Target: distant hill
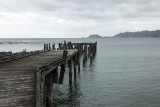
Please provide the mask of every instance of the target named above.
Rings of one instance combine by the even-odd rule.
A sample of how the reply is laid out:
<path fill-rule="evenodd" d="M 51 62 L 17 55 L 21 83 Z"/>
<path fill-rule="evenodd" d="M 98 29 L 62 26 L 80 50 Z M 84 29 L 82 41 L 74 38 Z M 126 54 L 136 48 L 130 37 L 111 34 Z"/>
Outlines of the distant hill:
<path fill-rule="evenodd" d="M 130 32 L 120 33 L 113 36 L 113 37 L 118 38 L 159 38 L 160 36 L 160 30 L 155 30 L 157 31 L 142 31 L 134 32 Z"/>
<path fill-rule="evenodd" d="M 91 34 L 93 35 L 89 35 L 88 38 L 101 38 L 103 37 L 97 34 Z"/>

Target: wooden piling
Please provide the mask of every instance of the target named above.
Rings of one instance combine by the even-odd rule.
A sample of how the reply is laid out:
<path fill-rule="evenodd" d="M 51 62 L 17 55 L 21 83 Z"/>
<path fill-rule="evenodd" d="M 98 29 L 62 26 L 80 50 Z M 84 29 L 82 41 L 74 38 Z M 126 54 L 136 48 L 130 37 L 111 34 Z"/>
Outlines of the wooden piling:
<path fill-rule="evenodd" d="M 59 43 L 59 50 L 61 50 L 61 43 Z"/>
<path fill-rule="evenodd" d="M 95 53 L 97 50 L 97 42 L 95 42 Z"/>
<path fill-rule="evenodd" d="M 48 50 L 48 44 L 46 44 L 46 50 Z"/>
<path fill-rule="evenodd" d="M 83 66 L 85 63 L 85 52 L 83 55 Z"/>
<path fill-rule="evenodd" d="M 53 81 L 52 76 L 52 72 L 50 72 L 50 73 L 46 75 L 45 79 L 46 89 L 46 107 L 52 107 L 52 102 L 53 104 L 52 100 L 53 102 L 53 97 L 52 99 L 53 95 L 53 86 L 52 79 Z"/>
<path fill-rule="evenodd" d="M 66 41 L 64 41 L 64 50 L 67 50 Z"/>
<path fill-rule="evenodd" d="M 69 83 L 72 83 L 72 62 L 71 58 L 68 62 L 69 72 Z"/>
<path fill-rule="evenodd" d="M 79 57 L 81 57 L 80 53 L 82 52 L 78 51 L 77 56 L 77 60 L 78 68 L 78 72 L 80 72 L 80 64 L 81 60 L 80 62 L 81 58 Z"/>
<path fill-rule="evenodd" d="M 50 42 L 48 45 L 48 50 L 50 50 Z"/>
<path fill-rule="evenodd" d="M 90 44 L 88 47 L 88 57 L 90 57 Z"/>
<path fill-rule="evenodd" d="M 90 57 L 92 60 L 93 54 L 93 45 L 91 43 L 90 48 Z"/>
<path fill-rule="evenodd" d="M 73 59 L 74 61 L 74 78 L 76 78 L 76 64 L 77 56 L 75 54 Z"/>
<path fill-rule="evenodd" d="M 86 44 L 85 49 L 85 61 L 87 61 L 87 56 L 88 50 L 88 46 Z"/>
<path fill-rule="evenodd" d="M 63 84 L 64 77 L 65 69 L 65 64 L 62 64 L 61 67 L 60 75 L 59 80 L 59 84 Z"/>
<path fill-rule="evenodd" d="M 94 48 L 94 52 L 93 54 L 95 57 L 96 51 L 96 43 L 93 44 Z"/>
<path fill-rule="evenodd" d="M 55 44 L 56 43 L 52 44 L 52 50 L 55 50 Z"/>
<path fill-rule="evenodd" d="M 52 71 L 52 72 L 53 80 L 52 78 L 53 83 L 58 83 L 58 67 Z"/>
<path fill-rule="evenodd" d="M 69 51 L 64 50 L 63 53 L 63 59 L 65 59 L 66 60 L 68 52 Z"/>
<path fill-rule="evenodd" d="M 73 49 L 73 44 L 71 42 L 71 49 Z"/>
<path fill-rule="evenodd" d="M 85 45 L 84 48 L 83 61 L 83 65 L 86 63 L 87 59 L 87 45 Z"/>
<path fill-rule="evenodd" d="M 71 42 L 68 42 L 67 45 L 68 49 L 71 49 Z"/>

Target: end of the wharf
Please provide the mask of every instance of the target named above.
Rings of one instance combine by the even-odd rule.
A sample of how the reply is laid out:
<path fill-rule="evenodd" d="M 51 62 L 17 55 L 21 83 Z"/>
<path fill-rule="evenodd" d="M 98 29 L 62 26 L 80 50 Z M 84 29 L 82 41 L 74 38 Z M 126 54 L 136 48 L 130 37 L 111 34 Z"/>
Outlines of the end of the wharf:
<path fill-rule="evenodd" d="M 53 89 L 53 83 L 59 84 L 63 84 L 64 76 L 66 65 L 67 64 L 68 64 L 69 72 L 69 84 L 72 84 L 72 69 L 74 69 L 74 78 L 76 78 L 76 75 L 77 71 L 80 72 L 80 68 L 81 56 L 83 60 L 83 63 L 84 65 L 89 57 L 92 61 L 92 59 L 95 55 L 97 50 L 97 42 L 93 43 L 74 43 L 68 42 L 67 44 L 65 40 L 64 43 L 59 43 L 58 46 L 57 51 L 59 50 L 63 50 L 63 57 L 61 60 L 57 61 L 45 66 L 37 68 L 37 84 L 36 99 L 37 97 L 36 103 L 37 107 L 52 107 L 53 101 L 52 97 L 53 95 L 52 91 Z M 56 50 L 55 46 L 55 42 L 53 45 L 49 44 L 44 44 L 44 50 Z M 58 78 L 58 75 L 58 66 L 60 66 L 60 74 Z M 71 50 L 75 50 L 69 54 L 68 51 Z M 78 71 L 77 69 L 78 67 Z"/>

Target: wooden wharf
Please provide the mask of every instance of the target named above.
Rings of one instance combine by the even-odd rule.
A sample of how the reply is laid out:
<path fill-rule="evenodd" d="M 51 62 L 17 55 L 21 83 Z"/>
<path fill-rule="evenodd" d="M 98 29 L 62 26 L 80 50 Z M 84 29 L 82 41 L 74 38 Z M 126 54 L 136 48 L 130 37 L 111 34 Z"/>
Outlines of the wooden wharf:
<path fill-rule="evenodd" d="M 29 52 L 24 51 L 24 52 L 19 53 L 5 52 L 0 52 L 0 107 L 52 107 L 53 101 L 53 83 L 57 84 L 61 84 L 63 83 L 66 64 L 68 64 L 69 72 L 69 83 L 72 84 L 72 67 L 74 71 L 74 77 L 76 77 L 76 71 L 80 72 L 80 65 L 81 55 L 83 55 L 83 63 L 87 62 L 87 57 L 93 58 L 96 52 L 97 45 L 97 41 L 96 43 L 73 43 L 64 41 L 64 43 L 60 43 L 59 42 L 57 50 L 55 47 L 55 42 L 53 45 L 49 44 L 44 44 L 44 50 Z M 60 71 L 58 71 L 58 67 L 60 67 Z"/>

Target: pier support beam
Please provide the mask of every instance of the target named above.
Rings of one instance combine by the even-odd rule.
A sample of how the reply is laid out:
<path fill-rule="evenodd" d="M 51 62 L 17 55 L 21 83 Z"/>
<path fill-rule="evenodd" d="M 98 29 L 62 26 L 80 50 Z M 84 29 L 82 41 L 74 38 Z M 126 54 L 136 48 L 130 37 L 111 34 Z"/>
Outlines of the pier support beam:
<path fill-rule="evenodd" d="M 46 50 L 48 50 L 48 44 L 46 44 Z"/>
<path fill-rule="evenodd" d="M 93 55 L 93 44 L 91 44 L 90 47 L 90 57 L 92 61 Z"/>
<path fill-rule="evenodd" d="M 67 50 L 67 45 L 65 40 L 64 43 L 64 50 Z"/>
<path fill-rule="evenodd" d="M 53 83 L 58 83 L 58 67 L 52 71 L 52 74 L 53 78 L 52 79 Z"/>
<path fill-rule="evenodd" d="M 74 79 L 76 79 L 76 67 L 77 55 L 74 55 L 74 59 L 73 57 L 74 63 Z"/>
<path fill-rule="evenodd" d="M 69 72 L 69 83 L 72 83 L 72 62 L 71 58 L 68 62 Z"/>
<path fill-rule="evenodd" d="M 88 47 L 88 57 L 90 57 L 90 44 Z"/>
<path fill-rule="evenodd" d="M 65 69 L 65 64 L 62 64 L 61 67 L 60 75 L 59 80 L 59 84 L 63 84 L 64 77 Z"/>
<path fill-rule="evenodd" d="M 59 50 L 61 50 L 62 49 L 61 44 L 60 42 L 59 44 Z"/>
<path fill-rule="evenodd" d="M 55 50 L 55 44 L 56 43 L 52 44 L 52 50 Z"/>
<path fill-rule="evenodd" d="M 48 50 L 50 50 L 50 42 L 48 45 Z"/>
<path fill-rule="evenodd" d="M 80 51 L 80 47 L 78 45 L 78 49 L 77 58 L 77 62 L 76 60 L 78 67 L 78 72 L 80 72 L 80 60 L 81 60 L 80 56 L 81 52 Z"/>
<path fill-rule="evenodd" d="M 87 59 L 87 48 L 88 50 L 87 45 L 85 45 L 84 48 L 83 61 L 83 65 L 86 63 Z"/>
<path fill-rule="evenodd" d="M 53 102 L 53 84 L 52 80 L 53 76 L 52 78 L 52 72 L 50 72 L 50 73 L 46 75 L 45 79 L 46 91 L 46 107 L 52 107 L 52 102 L 53 104 L 52 100 Z"/>
<path fill-rule="evenodd" d="M 64 50 L 63 53 L 63 59 L 66 59 L 67 57 L 68 51 Z"/>

